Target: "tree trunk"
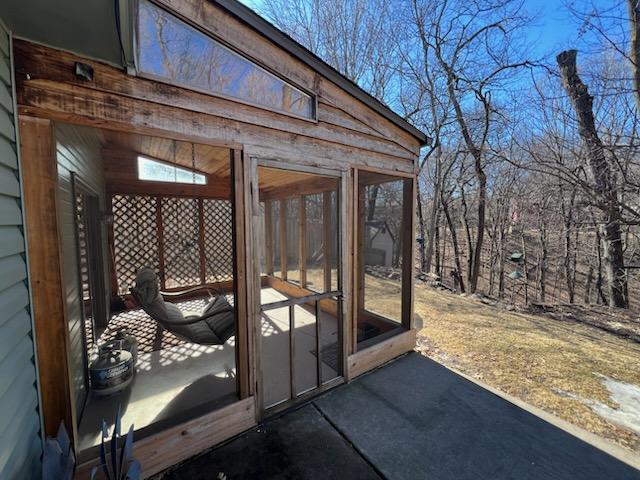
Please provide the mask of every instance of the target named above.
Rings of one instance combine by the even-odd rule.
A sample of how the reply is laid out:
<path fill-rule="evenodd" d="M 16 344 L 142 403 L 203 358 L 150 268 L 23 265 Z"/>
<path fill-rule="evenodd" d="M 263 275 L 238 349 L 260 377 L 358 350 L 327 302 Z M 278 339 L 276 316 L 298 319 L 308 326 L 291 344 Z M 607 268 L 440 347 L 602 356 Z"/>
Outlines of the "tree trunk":
<path fill-rule="evenodd" d="M 460 254 L 456 231 L 448 207 L 444 201 L 442 205 L 451 236 L 454 253 L 454 257 L 457 272 L 456 273 L 457 281 L 458 281 L 461 293 L 465 293 L 465 286 L 464 284 L 461 266 Z"/>
<path fill-rule="evenodd" d="M 498 295 L 501 300 L 504 296 L 504 267 L 505 235 L 505 225 L 501 224 L 499 232 L 498 251 L 499 258 L 498 263 L 499 266 L 498 271 Z"/>
<path fill-rule="evenodd" d="M 577 115 L 580 136 L 586 148 L 590 167 L 595 183 L 594 187 L 598 195 L 598 206 L 603 211 L 605 223 L 602 232 L 604 244 L 605 270 L 607 274 L 607 281 L 610 300 L 610 305 L 621 308 L 628 308 L 628 302 L 625 295 L 627 279 L 624 264 L 621 225 L 621 214 L 615 177 L 601 141 L 596 130 L 593 112 L 593 97 L 588 93 L 588 89 L 578 75 L 576 63 L 577 50 L 571 50 L 560 53 L 557 58 L 563 80 L 564 86 L 570 98 Z"/>
<path fill-rule="evenodd" d="M 636 109 L 640 114 L 640 2 L 637 0 L 627 0 L 628 9 L 630 24 L 629 26 L 631 35 L 630 48 L 629 56 L 631 60 L 633 73 L 633 88 L 636 104 Z"/>
<path fill-rule="evenodd" d="M 435 153 L 435 160 L 436 176 L 432 207 L 429 218 L 428 238 L 422 237 L 424 242 L 426 242 L 425 262 L 423 264 L 423 270 L 430 273 L 432 260 L 434 249 L 435 235 L 439 206 L 439 200 L 441 195 L 442 183 L 442 169 L 440 153 L 440 147 L 437 145 Z"/>
<path fill-rule="evenodd" d="M 524 305 L 525 307 L 529 304 L 528 293 L 528 286 L 529 282 L 528 267 L 527 258 L 526 241 L 524 231 L 523 229 L 521 232 L 521 245 L 523 256 L 523 263 L 524 285 Z"/>
<path fill-rule="evenodd" d="M 464 227 L 465 239 L 467 246 L 467 281 L 471 284 L 474 254 L 474 246 L 468 219 L 468 209 L 464 187 L 460 183 L 460 199 L 462 208 L 461 215 L 462 222 Z M 462 274 L 461 270 L 459 274 Z"/>
<path fill-rule="evenodd" d="M 435 268 L 435 272 L 440 278 L 442 281 L 441 260 L 442 256 L 440 249 L 440 209 L 438 209 L 436 213 L 436 220 L 434 232 L 434 236 Z"/>
<path fill-rule="evenodd" d="M 416 184 L 417 210 L 418 222 L 418 226 L 420 234 L 422 241 L 419 245 L 420 263 L 420 270 L 424 272 L 428 272 L 427 265 L 427 261 L 426 257 L 427 253 L 425 250 L 425 236 L 426 234 L 421 192 L 419 180 Z M 435 198 L 434 200 L 434 209 L 435 207 Z M 431 263 L 429 260 L 429 268 Z M 433 255 L 430 252 L 429 255 Z M 430 234 L 431 237 L 431 231 Z"/>

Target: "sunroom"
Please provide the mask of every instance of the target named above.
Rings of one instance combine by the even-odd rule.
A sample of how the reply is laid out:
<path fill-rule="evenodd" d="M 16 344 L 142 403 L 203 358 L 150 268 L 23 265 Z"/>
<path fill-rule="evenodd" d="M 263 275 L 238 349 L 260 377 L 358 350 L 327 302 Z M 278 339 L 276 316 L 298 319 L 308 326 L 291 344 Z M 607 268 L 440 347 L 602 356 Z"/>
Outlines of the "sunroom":
<path fill-rule="evenodd" d="M 16 122 L 19 148 L 36 356 L 45 434 L 54 434 L 62 421 L 70 432 L 83 472 L 96 462 L 104 418 L 109 428 L 120 410 L 123 426 L 134 425 L 137 454 L 148 476 L 243 431 L 267 417 L 359 375 L 413 348 L 412 298 L 416 161 L 426 136 L 241 4 L 230 0 L 141 0 L 134 2 L 97 2 L 93 7 L 74 3 L 48 31 L 33 26 L 59 2 L 10 1 L 0 12 L 11 30 Z M 87 26 L 101 22 L 111 27 L 98 36 L 82 36 Z"/>

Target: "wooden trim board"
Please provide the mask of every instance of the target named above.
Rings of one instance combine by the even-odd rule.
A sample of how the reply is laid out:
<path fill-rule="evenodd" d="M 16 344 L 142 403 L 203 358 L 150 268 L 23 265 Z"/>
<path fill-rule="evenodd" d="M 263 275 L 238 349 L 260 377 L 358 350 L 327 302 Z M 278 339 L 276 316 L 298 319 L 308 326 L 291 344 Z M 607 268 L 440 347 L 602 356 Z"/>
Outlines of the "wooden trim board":
<path fill-rule="evenodd" d="M 396 357 L 414 349 L 416 342 L 416 330 L 410 330 L 391 338 L 366 349 L 349 356 L 347 361 L 348 371 L 348 377 L 350 380 L 391 360 Z"/>
<path fill-rule="evenodd" d="M 249 397 L 235 403 L 140 440 L 134 443 L 134 457 L 139 460 L 142 466 L 142 478 L 146 478 L 168 468 L 251 428 L 256 425 L 254 397 Z M 75 476 L 76 480 L 90 479 L 91 468 L 99 462 L 97 458 L 79 465 Z"/>
<path fill-rule="evenodd" d="M 36 354 L 38 363 L 42 401 L 41 407 L 46 435 L 55 435 L 62 419 L 70 432 L 72 443 L 77 439 L 75 398 L 68 361 L 69 335 L 66 317 L 63 286 L 60 235 L 58 228 L 57 209 L 58 177 L 53 128 L 49 120 L 20 116 L 19 123 L 21 142 L 22 173 L 24 189 L 25 223 L 27 237 L 32 239 L 28 245 L 33 306 L 34 327 L 36 332 Z"/>

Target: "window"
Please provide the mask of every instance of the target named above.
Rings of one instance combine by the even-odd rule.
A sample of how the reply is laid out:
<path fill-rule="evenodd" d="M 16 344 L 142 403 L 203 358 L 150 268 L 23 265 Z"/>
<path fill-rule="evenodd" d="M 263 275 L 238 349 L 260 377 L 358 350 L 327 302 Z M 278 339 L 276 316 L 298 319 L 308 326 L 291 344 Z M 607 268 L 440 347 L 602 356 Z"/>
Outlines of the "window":
<path fill-rule="evenodd" d="M 205 175 L 198 173 L 194 171 L 178 167 L 142 156 L 138 156 L 138 178 L 141 180 L 192 184 L 203 185 L 207 184 Z"/>
<path fill-rule="evenodd" d="M 307 118 L 313 118 L 314 112 L 312 97 L 265 70 L 254 63 L 145 0 L 139 2 L 138 35 L 138 68 L 143 73 L 166 79 L 185 86 L 234 98 L 268 108 Z"/>
<path fill-rule="evenodd" d="M 357 265 L 358 269 L 357 310 L 357 349 L 361 350 L 400 332 L 409 327 L 411 306 L 405 299 L 403 292 L 411 288 L 411 278 L 412 272 L 410 264 L 413 245 L 411 222 L 411 213 L 413 194 L 412 180 L 372 172 L 360 171 L 358 177 L 358 252 Z"/>

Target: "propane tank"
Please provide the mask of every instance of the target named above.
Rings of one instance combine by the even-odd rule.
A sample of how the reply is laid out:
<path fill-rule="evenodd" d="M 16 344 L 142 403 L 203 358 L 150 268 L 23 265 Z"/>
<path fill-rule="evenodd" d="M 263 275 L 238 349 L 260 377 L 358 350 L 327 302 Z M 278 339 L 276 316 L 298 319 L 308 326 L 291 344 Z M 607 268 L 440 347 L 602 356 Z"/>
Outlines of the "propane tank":
<path fill-rule="evenodd" d="M 98 395 L 109 395 L 120 392 L 130 384 L 133 378 L 134 370 L 134 363 L 132 353 L 122 348 L 122 340 L 115 340 L 99 347 L 98 356 L 90 365 L 90 384 L 93 391 Z"/>

